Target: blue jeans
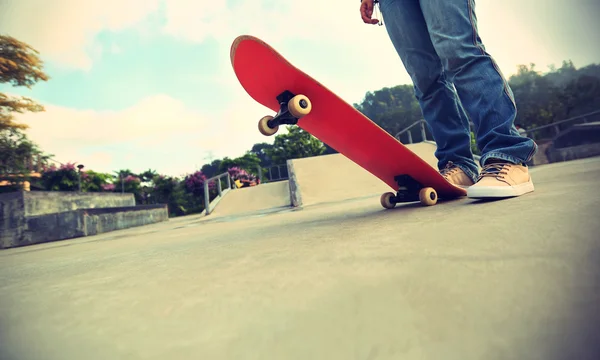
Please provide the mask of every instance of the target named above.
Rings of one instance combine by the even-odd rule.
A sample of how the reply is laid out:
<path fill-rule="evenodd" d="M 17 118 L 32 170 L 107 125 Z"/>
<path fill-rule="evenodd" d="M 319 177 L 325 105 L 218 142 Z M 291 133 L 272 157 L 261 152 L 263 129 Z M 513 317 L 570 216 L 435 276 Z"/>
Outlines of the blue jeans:
<path fill-rule="evenodd" d="M 470 131 L 469 120 L 473 122 L 477 144 L 482 153 L 480 164 L 484 165 L 487 159 L 494 158 L 520 164 L 530 161 L 538 147 L 532 139 L 520 136 L 514 125 L 516 106 L 512 91 L 492 57 L 486 52 L 478 33 L 473 0 L 380 0 L 380 8 L 390 38 L 414 84 L 415 95 L 420 104 L 423 115 L 430 127 L 437 146 L 436 155 L 440 169 L 451 161 L 475 181 L 478 171 L 470 146 Z"/>

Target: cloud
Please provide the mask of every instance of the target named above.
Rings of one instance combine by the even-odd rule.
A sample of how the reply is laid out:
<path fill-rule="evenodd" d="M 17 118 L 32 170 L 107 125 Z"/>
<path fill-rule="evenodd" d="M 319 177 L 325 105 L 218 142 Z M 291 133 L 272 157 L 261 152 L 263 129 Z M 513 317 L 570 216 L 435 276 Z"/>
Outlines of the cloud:
<path fill-rule="evenodd" d="M 0 0 L 3 9 L 0 13 L 2 32 L 10 34 L 30 44 L 40 51 L 45 59 L 64 67 L 89 70 L 93 63 L 93 58 L 105 51 L 118 51 L 114 44 L 100 49 L 95 41 L 96 36 L 103 30 L 115 32 L 126 29 L 135 29 L 141 34 L 156 34 L 160 32 L 181 41 L 199 43 L 213 38 L 224 48 L 228 47 L 235 37 L 241 34 L 252 34 L 264 39 L 278 49 L 286 44 L 293 52 L 294 42 L 305 40 L 326 44 L 348 53 L 348 57 L 357 57 L 370 64 L 375 60 L 382 65 L 376 76 L 380 76 L 387 69 L 401 66 L 388 38 L 384 27 L 372 26 L 363 24 L 359 14 L 359 2 L 340 2 L 313 0 L 298 1 L 240 0 L 234 2 L 199 0 L 111 0 L 101 1 L 60 0 L 48 1 L 26 0 Z M 541 62 L 553 54 L 519 20 L 517 0 L 506 0 L 506 4 L 481 2 L 477 8 L 480 27 L 485 43 L 508 73 L 514 72 L 515 55 L 518 63 Z M 149 29 L 148 17 L 157 14 L 164 17 L 164 24 L 151 24 L 160 28 Z M 227 57 L 227 48 L 222 50 L 223 56 Z M 309 56 L 319 56 L 315 52 Z"/>
<path fill-rule="evenodd" d="M 84 162 L 108 171 L 118 166 L 126 166 L 130 164 L 149 165 L 151 158 L 147 154 L 171 152 L 173 156 L 181 156 L 187 153 L 185 146 L 181 147 L 182 140 L 187 138 L 196 133 L 200 144 L 214 137 L 214 127 L 203 114 L 188 110 L 182 102 L 165 95 L 157 95 L 144 99 L 128 108 L 118 111 L 102 111 L 80 110 L 46 104 L 46 111 L 39 113 L 28 113 L 17 116 L 18 120 L 31 125 L 27 135 L 47 152 L 55 155 L 56 159 L 62 162 L 71 161 Z M 173 171 L 178 169 L 169 168 L 169 164 L 163 162 L 164 168 Z"/>
<path fill-rule="evenodd" d="M 82 110 L 45 104 L 46 112 L 17 114 L 16 119 L 31 126 L 26 132 L 30 139 L 36 143 L 47 153 L 53 154 L 55 159 L 61 162 L 79 162 L 94 170 L 111 172 L 124 167 L 139 172 L 149 168 L 155 169 L 162 173 L 177 176 L 192 172 L 209 161 L 207 156 L 210 151 L 216 158 L 241 156 L 257 142 L 273 142 L 273 137 L 264 137 L 258 132 L 257 125 L 259 118 L 272 112 L 249 98 L 239 100 L 237 105 L 217 114 L 208 114 L 190 110 L 180 100 L 162 94 L 145 98 L 127 108 L 117 111 L 104 111 Z"/>
<path fill-rule="evenodd" d="M 42 1 L 36 0 L 1 0 L 0 22 L 3 33 L 9 34 L 29 44 L 40 51 L 44 60 L 51 61 L 61 66 L 86 70 L 91 69 L 94 52 L 94 38 L 101 30 L 118 31 L 132 27 L 139 23 L 151 13 L 158 10 L 159 0 L 113 0 L 97 1 L 63 0 Z"/>
<path fill-rule="evenodd" d="M 202 129 L 207 122 L 201 114 L 195 113 L 186 109 L 183 103 L 166 95 L 157 95 L 143 99 L 136 104 L 121 111 L 103 111 L 79 110 L 46 104 L 46 111 L 41 113 L 29 113 L 19 118 L 32 126 L 31 134 L 41 141 L 50 140 L 77 144 L 83 146 L 104 146 L 127 141 L 137 141 L 150 137 L 166 135 L 176 132 L 183 132 Z"/>

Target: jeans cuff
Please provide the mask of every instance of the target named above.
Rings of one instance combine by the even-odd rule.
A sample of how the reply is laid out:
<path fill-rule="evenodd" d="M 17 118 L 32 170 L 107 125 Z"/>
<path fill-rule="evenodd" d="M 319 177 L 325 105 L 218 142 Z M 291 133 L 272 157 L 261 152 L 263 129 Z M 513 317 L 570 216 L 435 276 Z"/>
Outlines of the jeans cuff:
<path fill-rule="evenodd" d="M 497 152 L 490 152 L 483 155 L 481 156 L 480 161 L 480 165 L 483 167 L 487 159 L 493 158 L 510 162 L 511 163 L 521 165 L 526 165 L 525 162 L 520 159 L 516 157 Z"/>

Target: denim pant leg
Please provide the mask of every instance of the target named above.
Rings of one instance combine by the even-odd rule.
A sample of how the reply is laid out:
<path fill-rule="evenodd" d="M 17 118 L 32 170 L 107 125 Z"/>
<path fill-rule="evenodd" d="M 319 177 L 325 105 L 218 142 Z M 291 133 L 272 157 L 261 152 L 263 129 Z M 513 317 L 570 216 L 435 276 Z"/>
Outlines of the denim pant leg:
<path fill-rule="evenodd" d="M 490 158 L 496 158 L 523 165 L 530 160 L 537 150 L 537 146 L 533 140 L 520 135 L 514 125 L 517 110 L 512 91 L 494 60 L 486 51 L 478 32 L 475 11 L 475 0 L 419 0 L 433 45 L 441 59 L 448 80 L 454 84 L 463 106 L 475 125 L 477 144 L 482 153 L 481 164 Z"/>
<path fill-rule="evenodd" d="M 390 39 L 413 82 L 415 95 L 420 105 L 423 116 L 429 125 L 437 146 L 436 155 L 440 169 L 451 161 L 462 169 L 475 182 L 478 172 L 478 168 L 474 160 L 470 145 L 471 138 L 469 122 L 464 110 L 461 105 L 453 85 L 449 83 L 443 71 L 443 65 L 433 46 L 418 0 L 380 0 L 380 9 L 383 16 Z"/>

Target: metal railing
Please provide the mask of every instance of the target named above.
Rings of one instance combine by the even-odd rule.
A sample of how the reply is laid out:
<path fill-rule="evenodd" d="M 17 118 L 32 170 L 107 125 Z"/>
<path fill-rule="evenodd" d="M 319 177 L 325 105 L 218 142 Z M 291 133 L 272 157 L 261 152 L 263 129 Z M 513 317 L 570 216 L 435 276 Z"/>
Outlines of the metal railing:
<path fill-rule="evenodd" d="M 526 130 L 524 135 L 535 140 L 544 140 L 553 138 L 563 131 L 572 126 L 577 122 L 585 123 L 589 122 L 591 118 L 597 117 L 600 122 L 600 109 L 589 113 L 554 122 L 553 123 Z M 428 140 L 427 137 L 426 126 L 428 126 L 427 122 L 423 119 L 422 119 L 415 122 L 399 132 L 394 137 L 400 141 L 400 136 L 406 133 L 408 138 L 407 144 L 413 144 L 413 139 L 411 131 L 413 128 L 419 126 L 422 141 Z M 473 123 L 470 123 L 471 131 L 473 131 L 474 127 Z M 541 137 L 534 134 L 542 133 Z M 570 126 L 562 126 L 567 124 Z"/>
<path fill-rule="evenodd" d="M 422 119 L 415 122 L 404 129 L 397 133 L 394 137 L 400 141 L 401 141 L 400 136 L 404 134 L 405 133 L 407 133 L 408 139 L 407 144 L 413 144 L 412 133 L 410 130 L 415 127 L 418 126 L 420 127 L 421 141 L 423 141 L 427 140 L 427 135 L 426 128 L 427 122 L 423 119 Z"/>
<path fill-rule="evenodd" d="M 218 203 L 227 192 L 231 190 L 232 186 L 230 174 L 226 172 L 207 179 L 204 183 L 204 193 L 205 211 L 205 215 L 209 215 Z M 218 193 L 218 195 L 216 198 L 210 201 L 210 196 L 209 187 L 210 183 L 216 181 Z M 223 190 L 222 188 L 221 179 L 225 176 L 227 183 L 227 189 Z"/>
<path fill-rule="evenodd" d="M 259 177 L 261 178 L 261 182 L 264 182 L 263 175 L 270 182 L 280 181 L 289 179 L 289 176 L 287 167 L 287 163 L 282 165 L 273 165 L 268 167 L 263 170 L 259 167 Z"/>
<path fill-rule="evenodd" d="M 577 124 L 576 122 L 585 123 L 589 122 L 590 118 L 597 117 L 600 122 L 600 110 L 592 112 L 570 118 L 553 122 L 553 123 L 526 130 L 524 135 L 536 141 L 553 139 L 555 137 L 563 131 Z M 569 126 L 562 126 L 567 124 Z"/>

